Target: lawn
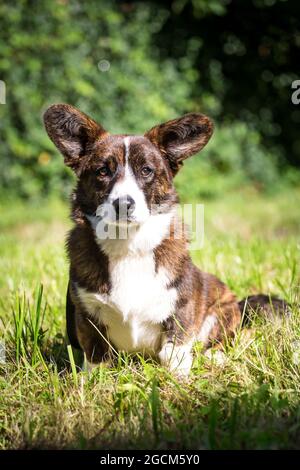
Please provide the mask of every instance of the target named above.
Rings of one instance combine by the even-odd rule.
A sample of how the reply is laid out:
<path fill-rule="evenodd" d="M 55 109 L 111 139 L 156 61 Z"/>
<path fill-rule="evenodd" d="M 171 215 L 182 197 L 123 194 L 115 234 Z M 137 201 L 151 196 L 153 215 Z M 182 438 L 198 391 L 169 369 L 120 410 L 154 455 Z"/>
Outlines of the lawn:
<path fill-rule="evenodd" d="M 293 317 L 282 322 L 268 323 L 256 318 L 251 331 L 241 330 L 233 343 L 226 345 L 226 363 L 221 366 L 203 356 L 200 346 L 196 348 L 192 374 L 188 381 L 178 381 L 155 363 L 127 355 L 120 355 L 112 368 L 100 367 L 90 376 L 76 369 L 72 353 L 64 344 L 65 321 L 64 316 L 68 266 L 64 248 L 65 233 L 70 226 L 67 204 L 52 199 L 24 204 L 9 200 L 1 204 L 0 287 L 0 341 L 5 350 L 0 366 L 0 449 L 17 448 L 78 448 L 207 449 L 300 448 L 300 313 L 298 309 L 300 276 L 300 190 L 284 189 L 271 195 L 263 195 L 253 189 L 246 187 L 237 191 L 228 191 L 227 195 L 199 201 L 205 203 L 205 242 L 202 249 L 192 253 L 195 263 L 204 270 L 214 273 L 227 283 L 239 298 L 258 292 L 274 293 L 288 300 L 292 306 Z"/>

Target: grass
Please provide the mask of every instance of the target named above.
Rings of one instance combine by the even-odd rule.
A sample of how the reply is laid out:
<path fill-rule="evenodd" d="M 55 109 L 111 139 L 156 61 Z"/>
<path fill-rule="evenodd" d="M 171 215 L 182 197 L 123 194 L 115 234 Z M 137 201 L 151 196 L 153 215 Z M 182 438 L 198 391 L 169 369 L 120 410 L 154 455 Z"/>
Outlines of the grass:
<path fill-rule="evenodd" d="M 64 249 L 64 235 L 69 226 L 66 205 L 52 200 L 28 204 L 7 201 L 1 206 L 0 283 L 0 342 L 5 343 L 6 357 L 0 364 L 0 449 L 17 448 L 76 448 L 85 449 L 102 448 L 225 449 L 300 448 L 300 329 L 299 300 L 300 248 L 299 231 L 300 209 L 300 190 L 286 189 L 277 194 L 263 196 L 248 187 L 216 199 L 205 201 L 206 237 L 203 249 L 192 253 L 194 260 L 202 269 L 216 274 L 226 282 L 240 299 L 250 293 L 271 292 L 288 299 L 294 307 L 292 319 L 279 323 L 267 323 L 257 318 L 251 333 L 241 329 L 233 344 L 226 346 L 227 362 L 222 366 L 203 357 L 200 348 L 196 348 L 192 375 L 188 381 L 180 382 L 153 362 L 123 354 L 119 355 L 113 367 L 100 366 L 90 377 L 76 368 L 74 352 L 64 344 L 64 316 L 68 266 Z"/>

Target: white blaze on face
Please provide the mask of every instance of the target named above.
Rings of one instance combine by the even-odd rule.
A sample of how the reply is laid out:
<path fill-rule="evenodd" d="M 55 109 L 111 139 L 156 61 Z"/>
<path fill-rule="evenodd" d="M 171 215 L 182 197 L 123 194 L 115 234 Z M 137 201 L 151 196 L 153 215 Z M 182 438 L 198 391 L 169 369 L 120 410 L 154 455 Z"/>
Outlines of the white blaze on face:
<path fill-rule="evenodd" d="M 116 182 L 106 200 L 97 208 L 95 217 L 87 216 L 93 227 L 101 247 L 109 256 L 116 257 L 123 255 L 129 252 L 136 253 L 145 253 L 150 251 L 160 244 L 163 239 L 169 236 L 170 225 L 174 215 L 174 208 L 167 213 L 151 213 L 147 205 L 145 195 L 138 185 L 129 161 L 130 149 L 130 137 L 124 137 L 125 155 L 125 163 L 123 178 Z M 133 212 L 130 215 L 130 223 L 118 222 L 113 204 L 114 201 L 125 196 L 132 198 L 135 204 Z M 118 224 L 119 229 L 115 230 Z M 115 243 L 116 238 L 119 243 Z"/>
<path fill-rule="evenodd" d="M 124 177 L 114 185 L 110 194 L 109 195 L 105 204 L 109 206 L 113 204 L 115 200 L 126 196 L 130 196 L 133 200 L 135 204 L 135 207 L 131 217 L 133 221 L 139 224 L 145 222 L 149 216 L 150 212 L 147 206 L 145 196 L 143 192 L 138 185 L 132 169 L 129 163 L 130 143 L 130 137 L 124 137 L 125 155 L 125 166 Z M 114 221 L 115 219 L 115 213 L 114 215 Z"/>

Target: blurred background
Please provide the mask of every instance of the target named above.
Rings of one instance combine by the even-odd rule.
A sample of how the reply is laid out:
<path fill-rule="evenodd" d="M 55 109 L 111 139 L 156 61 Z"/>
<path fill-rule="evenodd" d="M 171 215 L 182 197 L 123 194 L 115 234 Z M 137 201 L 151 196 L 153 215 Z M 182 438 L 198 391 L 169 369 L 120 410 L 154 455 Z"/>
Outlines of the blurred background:
<path fill-rule="evenodd" d="M 16 2 L 0 0 L 0 341 L 5 346 L 8 360 L 4 374 L 0 372 L 0 448 L 43 448 L 51 443 L 51 447 L 85 448 L 103 446 L 107 449 L 124 442 L 123 448 L 150 446 L 172 449 L 183 448 L 299 448 L 300 245 L 300 103 L 300 92 L 292 87 L 300 78 L 300 2 L 296 0 L 173 0 L 164 1 L 64 0 L 20 0 Z M 63 159 L 46 134 L 42 120 L 43 113 L 49 105 L 58 102 L 70 103 L 90 115 L 111 132 L 142 133 L 157 123 L 194 111 L 208 114 L 215 121 L 215 133 L 202 153 L 188 160 L 174 180 L 183 203 L 204 203 L 205 232 L 204 247 L 191 253 L 194 262 L 204 271 L 215 274 L 229 286 L 239 299 L 262 292 L 278 295 L 294 306 L 292 321 L 285 326 L 256 323 L 255 341 L 237 342 L 229 351 L 229 365 L 219 369 L 205 365 L 199 352 L 195 378 L 184 387 L 172 383 L 157 393 L 156 376 L 151 386 L 149 369 L 145 368 L 145 382 L 137 375 L 105 371 L 99 382 L 90 380 L 82 393 L 70 375 L 60 375 L 68 362 L 64 339 L 65 323 L 65 299 L 69 266 L 64 247 L 65 234 L 70 227 L 68 201 L 74 181 L 73 173 L 63 165 Z"/>
<path fill-rule="evenodd" d="M 186 170 L 178 178 L 177 184 L 183 200 L 217 198 L 248 185 L 257 192 L 274 193 L 299 184 L 300 150 L 300 106 L 292 103 L 292 82 L 300 77 L 300 3 L 295 0 L 216 0 L 122 1 L 94 0 L 87 2 L 61 0 L 36 2 L 29 0 L 0 3 L 1 30 L 0 78 L 6 84 L 6 104 L 0 104 L 1 162 L 0 183 L 2 200 L 10 197 L 33 200 L 53 194 L 66 199 L 72 185 L 72 174 L 62 165 L 62 159 L 48 138 L 42 124 L 42 115 L 47 106 L 56 102 L 67 102 L 90 114 L 112 132 L 140 133 L 157 123 L 191 111 L 201 111 L 212 117 L 216 123 L 215 135 L 202 155 L 188 162 Z"/>

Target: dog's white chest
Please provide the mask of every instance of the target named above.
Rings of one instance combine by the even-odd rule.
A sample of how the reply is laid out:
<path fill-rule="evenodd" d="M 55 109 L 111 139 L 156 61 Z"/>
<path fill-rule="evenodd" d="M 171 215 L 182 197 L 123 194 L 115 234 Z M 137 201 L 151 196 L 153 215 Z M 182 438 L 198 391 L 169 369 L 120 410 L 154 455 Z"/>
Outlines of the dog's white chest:
<path fill-rule="evenodd" d="M 162 322 L 174 312 L 177 294 L 175 288 L 167 288 L 170 280 L 166 270 L 161 268 L 155 273 L 155 263 L 153 253 L 141 255 L 135 255 L 127 256 L 109 263 L 111 290 L 109 295 L 103 295 L 95 293 L 91 293 L 79 288 L 79 295 L 88 312 L 107 327 L 109 339 L 119 350 L 132 351 L 144 351 L 155 353 L 160 344 L 162 329 Z"/>

